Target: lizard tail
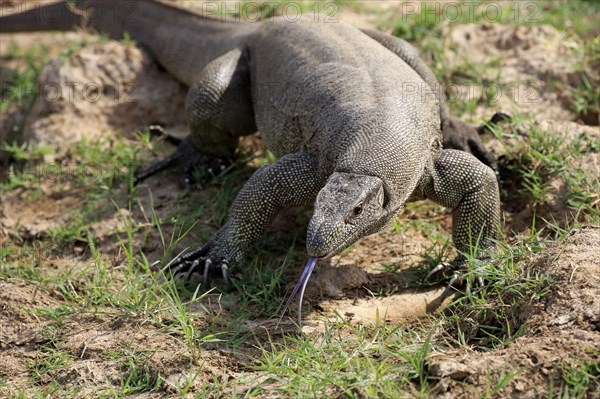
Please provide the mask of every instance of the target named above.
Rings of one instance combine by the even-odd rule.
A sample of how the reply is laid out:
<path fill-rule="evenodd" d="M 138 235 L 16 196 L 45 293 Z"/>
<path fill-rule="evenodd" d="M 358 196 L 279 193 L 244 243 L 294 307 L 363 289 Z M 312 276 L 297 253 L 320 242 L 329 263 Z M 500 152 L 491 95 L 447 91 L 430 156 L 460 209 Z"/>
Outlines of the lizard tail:
<path fill-rule="evenodd" d="M 62 1 L 23 11 L 17 6 L 4 6 L 0 9 L 1 13 L 0 22 L 0 33 L 30 32 L 43 31 L 69 31 L 82 24 L 82 16 L 74 11 L 68 1 Z"/>

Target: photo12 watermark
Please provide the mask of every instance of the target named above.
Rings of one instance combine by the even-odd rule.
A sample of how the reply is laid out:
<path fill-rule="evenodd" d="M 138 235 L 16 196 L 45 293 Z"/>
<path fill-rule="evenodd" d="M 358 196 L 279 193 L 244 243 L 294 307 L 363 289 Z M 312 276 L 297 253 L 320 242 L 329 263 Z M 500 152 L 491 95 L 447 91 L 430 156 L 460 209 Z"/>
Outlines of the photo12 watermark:
<path fill-rule="evenodd" d="M 107 84 L 101 82 L 89 81 L 62 81 L 58 82 L 47 82 L 35 84 L 14 82 L 0 82 L 0 100 L 5 101 L 13 100 L 18 101 L 25 102 L 41 98 L 50 103 L 66 102 L 71 103 L 79 101 L 90 103 L 97 103 L 101 101 L 106 101 L 116 103 L 122 103 L 133 102 L 137 93 L 137 88 L 134 82 L 124 83 L 114 82 Z"/>
<path fill-rule="evenodd" d="M 438 23 L 444 22 L 449 23 L 466 23 L 479 21 L 491 23 L 509 22 L 523 24 L 534 24 L 539 22 L 539 16 L 541 9 L 540 3 L 535 1 L 446 1 L 405 1 L 400 4 L 399 15 L 401 22 L 407 22 L 416 19 L 420 21 L 426 21 Z"/>
<path fill-rule="evenodd" d="M 272 22 L 278 17 L 289 23 L 295 23 L 304 18 L 315 22 L 332 23 L 339 23 L 340 4 L 333 2 L 279 2 L 275 1 L 257 2 L 215 2 L 207 1 L 202 3 L 198 13 L 204 17 L 222 21 L 247 22 Z"/>
<path fill-rule="evenodd" d="M 48 183 L 57 184 L 64 184 L 77 182 L 82 184 L 103 182 L 107 181 L 114 182 L 125 181 L 130 178 L 136 167 L 135 165 L 116 163 L 59 163 L 49 163 L 27 164 L 21 169 L 17 171 L 11 169 L 5 174 L 0 175 L 2 179 L 1 183 L 5 184 L 12 180 L 17 173 L 20 180 L 36 184 Z"/>

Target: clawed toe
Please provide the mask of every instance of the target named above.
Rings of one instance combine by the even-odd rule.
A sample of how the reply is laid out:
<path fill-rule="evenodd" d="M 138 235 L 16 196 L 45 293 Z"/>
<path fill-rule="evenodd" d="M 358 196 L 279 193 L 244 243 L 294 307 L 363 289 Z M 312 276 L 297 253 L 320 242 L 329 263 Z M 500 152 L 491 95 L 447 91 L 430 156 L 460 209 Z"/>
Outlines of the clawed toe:
<path fill-rule="evenodd" d="M 185 276 L 185 280 L 188 281 L 190 281 L 191 277 L 194 272 L 198 267 L 200 263 L 200 259 L 197 259 L 193 261 L 190 267 Z"/>
<path fill-rule="evenodd" d="M 450 278 L 446 287 L 442 295 L 442 299 L 446 298 L 454 292 L 459 291 L 461 287 L 464 287 L 465 293 L 470 296 L 471 292 L 471 282 L 466 278 L 465 274 L 460 272 L 465 267 L 460 263 L 451 263 L 443 262 L 438 265 L 429 272 L 423 281 L 430 282 L 434 276 L 439 275 L 446 276 L 450 275 Z M 486 287 L 482 276 L 477 276 L 476 280 L 480 288 Z"/>
<path fill-rule="evenodd" d="M 482 276 L 477 276 L 476 279 L 478 285 L 480 289 L 486 288 L 485 287 L 485 282 Z M 471 295 L 471 284 L 468 279 L 466 279 L 465 286 L 465 291 L 467 296 Z"/>
<path fill-rule="evenodd" d="M 182 275 L 185 281 L 189 282 L 195 273 L 202 274 L 202 280 L 204 284 L 209 284 L 211 272 L 215 271 L 213 265 L 218 263 L 208 256 L 209 246 L 207 245 L 197 250 L 192 251 L 182 255 L 166 266 L 163 270 L 168 270 L 173 277 Z M 227 262 L 221 260 L 219 268 L 226 284 L 232 284 L 232 280 Z M 203 269 L 200 268 L 203 263 L 204 265 Z"/>
<path fill-rule="evenodd" d="M 177 275 L 181 273 L 184 267 L 185 267 L 189 265 L 189 262 L 183 262 L 174 267 L 170 266 L 166 266 L 163 270 L 164 271 L 166 271 L 168 268 L 172 275 Z"/>
<path fill-rule="evenodd" d="M 225 158 L 213 158 L 205 165 L 206 171 L 206 175 L 212 178 L 216 177 L 225 171 L 230 164 L 231 166 L 231 161 Z"/>
<path fill-rule="evenodd" d="M 424 280 L 427 282 L 431 281 L 431 280 L 434 276 L 439 275 L 445 276 L 459 269 L 459 266 L 447 262 L 443 262 L 439 264 L 433 269 L 428 273 Z"/>
<path fill-rule="evenodd" d="M 221 266 L 221 268 L 223 279 L 224 280 L 226 284 L 232 284 L 232 280 L 228 270 L 228 265 L 225 263 L 224 262 Z"/>
<path fill-rule="evenodd" d="M 146 179 L 165 169 L 169 168 L 177 162 L 180 166 L 180 181 L 185 193 L 189 192 L 194 178 L 193 174 L 197 171 L 202 177 L 211 179 L 216 177 L 225 171 L 233 162 L 227 157 L 223 157 L 206 154 L 198 151 L 188 138 L 181 142 L 176 151 L 168 156 L 135 175 L 134 180 L 134 185 L 137 185 Z"/>
<path fill-rule="evenodd" d="M 197 153 L 192 156 L 187 157 L 181 164 L 180 177 L 181 184 L 186 194 L 191 190 L 192 182 L 200 180 L 208 180 L 213 179 L 223 173 L 232 162 L 232 161 L 226 158 L 206 156 L 202 154 Z"/>
<path fill-rule="evenodd" d="M 194 250 L 179 256 L 172 261 L 163 268 L 163 271 L 168 271 L 174 276 L 184 274 L 186 281 L 190 279 L 192 274 L 198 269 L 198 267 L 208 252 L 208 246 L 205 246 L 199 249 Z"/>
<path fill-rule="evenodd" d="M 203 282 L 206 284 L 210 283 L 209 282 L 209 273 L 212 262 L 210 259 L 206 259 L 205 264 L 203 275 Z"/>
<path fill-rule="evenodd" d="M 133 184 L 136 186 L 143 181 L 159 172 L 164 170 L 170 167 L 174 164 L 180 159 L 181 155 L 177 151 L 157 162 L 152 165 L 146 169 L 138 173 L 134 176 L 134 180 Z"/>
<path fill-rule="evenodd" d="M 463 276 L 464 275 L 456 273 L 451 276 L 451 277 L 443 293 L 442 294 L 442 298 L 444 299 L 451 295 L 455 290 L 456 292 L 456 288 L 462 285 L 464 281 Z"/>

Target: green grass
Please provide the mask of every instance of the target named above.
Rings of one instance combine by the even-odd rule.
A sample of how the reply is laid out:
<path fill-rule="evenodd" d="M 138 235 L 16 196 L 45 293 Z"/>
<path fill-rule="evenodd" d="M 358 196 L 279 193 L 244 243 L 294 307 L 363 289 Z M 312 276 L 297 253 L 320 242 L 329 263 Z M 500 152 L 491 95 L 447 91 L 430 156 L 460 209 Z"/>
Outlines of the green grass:
<path fill-rule="evenodd" d="M 35 359 L 27 365 L 30 372 L 31 379 L 38 384 L 42 383 L 42 378 L 48 374 L 58 370 L 63 370 L 68 366 L 73 357 L 69 352 L 63 349 L 55 342 L 51 342 L 49 345 L 40 347 Z"/>
<path fill-rule="evenodd" d="M 578 164 L 574 161 L 586 155 L 600 152 L 600 145 L 585 133 L 569 140 L 564 132 L 553 131 L 549 132 L 542 129 L 537 124 L 515 114 L 515 122 L 509 133 L 497 129 L 493 130 L 502 144 L 503 142 L 507 151 L 504 161 L 508 190 L 516 190 L 506 194 L 515 199 L 520 195 L 533 203 L 534 207 L 542 206 L 552 200 L 564 202 L 570 210 L 571 217 L 579 221 L 598 219 L 600 215 L 600 178 L 586 171 L 586 163 Z M 553 183 L 558 180 L 562 182 L 561 191 L 557 191 Z"/>
<path fill-rule="evenodd" d="M 30 389 L 19 388 L 9 391 L 7 397 L 11 399 L 45 399 L 49 397 L 66 398 L 76 398 L 81 392 L 83 387 L 77 386 L 68 389 L 63 387 L 57 381 L 53 381 L 43 388 L 28 388 Z M 2 393 L 2 386 L 0 383 L 0 393 Z"/>
<path fill-rule="evenodd" d="M 234 291 L 207 290 L 203 285 L 196 290 L 168 279 L 164 281 L 138 241 L 154 230 L 160 238 L 160 260 L 171 259 L 176 243 L 181 243 L 192 230 L 213 230 L 223 218 L 206 215 L 220 210 L 213 205 L 204 207 L 190 219 L 205 220 L 208 224 L 192 224 L 191 220 L 171 219 L 152 206 L 149 223 L 135 217 L 136 203 L 127 192 L 128 180 L 94 175 L 92 182 L 77 182 L 95 209 L 122 207 L 132 210 L 118 236 L 113 237 L 114 249 L 101 244 L 86 228 L 88 221 L 76 217 L 62 227 L 63 231 L 32 243 L 14 244 L 3 249 L 0 281 L 32 281 L 59 300 L 60 305 L 39 307 L 30 311 L 35 317 L 52 322 L 52 330 L 46 332 L 59 343 L 75 317 L 86 315 L 132 321 L 177 339 L 186 350 L 190 367 L 182 371 L 186 376 L 173 390 L 181 397 L 192 392 L 197 398 L 234 392 L 251 397 L 265 391 L 284 396 L 392 397 L 407 396 L 432 397 L 436 381 L 430 378 L 426 360 L 431 352 L 463 347 L 487 350 L 509 344 L 523 332 L 522 308 L 539 302 L 549 292 L 553 283 L 551 276 L 531 273 L 521 268 L 523 260 L 545 251 L 548 237 L 536 231 L 510 245 L 501 242 L 498 252 L 491 262 L 471 261 L 468 276 L 474 288 L 469 294 L 459 299 L 440 318 L 409 326 L 393 326 L 382 321 L 371 327 L 352 325 L 341 318 L 324 322 L 324 330 L 306 335 L 263 336 L 244 327 L 246 321 L 274 316 L 286 293 L 284 281 L 292 276 L 285 272 L 303 256 L 302 246 L 268 239 L 238 280 Z M 526 181 L 527 171 L 533 169 L 546 179 L 557 174 L 565 175 L 564 163 L 573 156 L 597 150 L 594 143 L 581 139 L 573 143 L 555 143 L 531 126 L 527 132 L 529 151 L 516 150 L 507 157 L 509 164 L 522 167 L 511 171 Z M 117 384 L 102 388 L 97 394 L 102 397 L 120 397 L 143 392 L 166 392 L 167 386 L 148 353 L 132 350 L 114 352 L 109 356 L 118 361 L 121 378 Z M 33 381 L 39 384 L 49 375 L 50 381 L 15 396 L 53 395 L 67 397 L 78 389 L 64 390 L 50 377 L 74 363 L 73 355 L 57 344 L 38 348 L 38 358 L 30 364 L 29 372 Z M 206 366 L 205 351 L 232 351 L 242 361 L 247 383 L 243 384 L 227 372 L 197 388 L 197 381 Z M 406 211 L 416 216 L 394 226 L 400 235 L 407 228 L 419 230 L 436 241 L 447 241 L 447 233 L 440 230 L 435 219 L 444 214 L 437 208 L 415 203 Z M 71 246 L 57 246 L 57 241 L 82 241 L 86 249 L 78 267 L 56 271 L 44 267 L 44 254 L 36 258 L 33 244 L 59 255 Z M 582 370 L 566 367 L 561 375 L 565 382 L 556 385 L 566 395 L 579 395 L 592 384 L 593 367 L 587 366 Z M 125 151 L 118 146 L 104 153 L 98 143 L 84 143 L 73 149 L 78 158 L 96 162 L 132 159 L 134 152 Z M 501 377 L 489 376 L 483 397 L 496 397 L 509 384 L 514 374 L 507 370 Z M 226 178 L 212 183 L 209 192 L 222 194 L 217 201 L 229 203 L 236 190 Z M 424 263 L 428 267 L 448 257 L 438 246 L 423 254 Z M 571 207 L 584 209 L 589 191 L 580 180 L 574 180 L 582 197 L 573 196 Z M 233 310 L 225 316 L 206 306 L 210 301 L 219 301 Z M 542 181 L 540 191 L 524 184 L 522 194 L 543 201 L 536 193 L 547 190 Z M 202 195 L 180 200 L 179 207 L 193 206 Z M 476 289 L 475 276 L 484 276 L 488 285 L 483 289 Z M 551 147 L 565 147 L 568 155 L 545 151 Z M 432 333 L 438 324 L 444 329 L 443 339 Z M 90 205 L 82 203 L 79 214 L 88 214 Z M 430 214 L 432 220 L 420 219 L 420 214 Z M 572 170 L 570 179 L 579 179 L 577 172 Z M 115 252 L 122 255 L 119 261 L 113 259 Z M 276 252 L 283 258 L 272 258 Z M 255 374 L 266 378 L 256 379 Z"/>
<path fill-rule="evenodd" d="M 157 372 L 153 371 L 148 361 L 143 353 L 126 353 L 118 357 L 121 363 L 120 370 L 121 377 L 120 379 L 119 396 L 125 396 L 140 392 L 145 392 L 157 390 L 161 387 L 162 383 L 161 377 Z"/>
<path fill-rule="evenodd" d="M 467 294 L 458 298 L 448 309 L 442 321 L 445 330 L 452 338 L 456 345 L 484 350 L 490 350 L 509 343 L 522 334 L 529 308 L 539 301 L 549 293 L 554 283 L 553 276 L 535 271 L 523 270 L 522 265 L 525 260 L 545 251 L 549 240 L 543 239 L 533 232 L 529 236 L 523 237 L 512 246 L 501 241 L 489 261 L 481 261 L 469 256 L 468 271 L 464 274 L 470 289 Z M 485 285 L 480 288 L 478 278 L 483 278 Z"/>
<path fill-rule="evenodd" d="M 389 326 L 383 322 L 371 328 L 351 325 L 341 320 L 325 324 L 325 332 L 299 336 L 286 336 L 281 343 L 270 342 L 260 347 L 261 355 L 256 361 L 255 370 L 266 372 L 272 377 L 267 382 L 271 385 L 275 382 L 277 395 L 285 396 L 314 397 L 330 396 L 337 397 L 399 397 L 411 392 L 415 394 L 426 394 L 429 390 L 425 360 L 430 348 L 430 339 L 428 335 L 420 336 L 414 331 L 407 331 L 402 328 Z"/>
<path fill-rule="evenodd" d="M 92 237 L 85 237 L 92 263 L 91 267 L 71 274 L 52 274 L 40 264 L 31 269 L 31 274 L 20 268 L 9 272 L 2 270 L 0 279 L 21 279 L 43 282 L 43 287 L 60 295 L 62 306 L 37 308 L 33 312 L 39 319 L 56 321 L 54 334 L 59 337 L 67 332 L 67 323 L 74 314 L 105 315 L 139 322 L 162 330 L 169 336 L 175 336 L 189 349 L 191 365 L 207 349 L 236 348 L 242 356 L 250 342 L 259 347 L 259 353 L 247 360 L 247 373 L 257 372 L 267 374 L 268 378 L 247 388 L 237 386 L 234 378 L 225 375 L 193 391 L 198 398 L 236 391 L 251 397 L 266 389 L 284 396 L 307 397 L 328 395 L 346 397 L 365 397 L 432 396 L 433 383 L 429 379 L 425 361 L 427 354 L 445 344 L 430 339 L 428 323 L 408 329 L 383 323 L 371 328 L 350 325 L 342 320 L 325 323 L 325 332 L 306 335 L 287 335 L 280 339 L 266 340 L 252 337 L 240 324 L 258 317 L 272 315 L 285 296 L 282 286 L 284 266 L 277 267 L 278 262 L 253 263 L 244 274 L 244 279 L 236 284 L 241 293 L 225 294 L 225 301 L 234 299 L 236 309 L 227 325 L 210 323 L 213 317 L 201 303 L 213 294 L 199 291 L 192 293 L 171 281 L 159 282 L 143 253 L 133 243 L 136 220 L 129 220 L 120 245 L 125 256 L 122 263 L 114 263 L 103 256 Z M 486 277 L 491 284 L 456 303 L 452 314 L 444 317 L 447 332 L 455 337 L 457 346 L 473 345 L 487 349 L 509 343 L 520 334 L 519 304 L 535 301 L 546 293 L 550 283 L 547 276 L 524 274 L 519 268 L 520 260 L 544 248 L 536 239 L 513 247 L 503 246 L 499 257 L 500 267 L 484 268 Z M 165 392 L 166 387 L 145 354 L 120 352 L 113 355 L 119 361 L 122 377 L 117 384 L 98 394 L 103 397 L 119 397 L 142 392 Z M 73 358 L 68 352 L 58 347 L 39 347 L 40 356 L 29 367 L 34 381 L 67 367 Z M 563 376 L 570 381 L 566 396 L 579 392 L 587 386 L 585 374 L 566 368 Z M 187 393 L 203 366 L 195 366 L 186 371 L 187 379 L 177 388 L 180 395 Z M 67 397 L 71 394 L 52 382 L 34 392 L 41 397 L 45 394 Z M 510 375 L 499 381 L 490 380 L 486 395 L 492 397 L 501 390 Z M 288 256 L 300 256 L 298 249 L 290 249 Z M 6 253 L 11 264 L 16 260 L 12 253 Z M 27 257 L 20 254 L 17 262 L 26 262 Z M 32 392 L 26 389 L 22 395 L 30 397 Z M 481 273 L 481 268 L 478 264 L 473 270 Z"/>
<path fill-rule="evenodd" d="M 547 0 L 538 2 L 536 7 L 539 12 L 536 12 L 536 18 L 540 24 L 548 24 L 553 26 L 559 30 L 565 30 L 568 32 L 574 32 L 580 36 L 585 37 L 597 36 L 600 32 L 600 27 L 598 24 L 598 18 L 600 18 L 600 1 L 596 0 L 591 0 L 587 1 L 583 0 L 569 1 L 551 1 Z"/>
<path fill-rule="evenodd" d="M 383 320 L 371 327 L 350 324 L 342 319 L 324 321 L 323 330 L 309 334 L 259 335 L 242 326 L 248 320 L 273 316 L 286 296 L 285 283 L 288 268 L 303 257 L 302 247 L 292 241 L 285 244 L 273 239 L 266 240 L 231 292 L 201 287 L 192 289 L 153 271 L 155 266 L 138 243 L 137 237 L 146 237 L 152 229 L 159 235 L 163 261 L 172 258 L 176 244 L 181 243 L 192 230 L 218 227 L 223 215 L 206 217 L 209 213 L 224 213 L 225 204 L 204 206 L 187 220 L 165 216 L 152 205 L 148 224 L 135 217 L 136 203 L 128 191 L 129 178 L 94 174 L 90 181 L 74 181 L 91 205 L 82 202 L 79 214 L 86 215 L 93 209 L 124 207 L 132 212 L 123 221 L 123 228 L 114 241 L 122 260 L 116 263 L 108 254 L 115 252 L 102 244 L 86 229 L 89 220 L 73 217 L 60 231 L 40 240 L 3 247 L 0 281 L 32 281 L 59 300 L 60 305 L 37 307 L 26 313 L 53 323 L 45 333 L 52 344 L 38 347 L 38 357 L 28 365 L 29 374 L 38 387 L 16 392 L 14 397 L 51 395 L 68 397 L 82 388 L 77 386 L 64 391 L 51 377 L 74 363 L 74 355 L 61 347 L 60 341 L 74 317 L 86 315 L 127 320 L 151 327 L 179 340 L 188 353 L 189 367 L 179 385 L 170 388 L 180 396 L 193 392 L 196 398 L 234 392 L 251 397 L 265 391 L 284 396 L 392 397 L 407 396 L 432 397 L 436 381 L 429 376 L 427 358 L 433 352 L 465 347 L 488 351 L 511 343 L 523 333 L 523 311 L 548 295 L 554 283 L 552 276 L 521 269 L 523 261 L 545 251 L 551 237 L 535 228 L 509 245 L 503 239 L 491 261 L 470 260 L 467 276 L 472 286 L 471 292 L 455 301 L 444 314 L 409 327 L 386 324 Z M 584 137 L 568 142 L 517 119 L 516 127 L 508 132 L 496 132 L 503 142 L 517 141 L 508 150 L 505 160 L 508 170 L 524 182 L 520 193 L 536 203 L 543 203 L 547 197 L 545 181 L 560 174 L 571 183 L 571 207 L 589 216 L 593 210 L 588 209 L 592 192 L 587 177 L 573 168 L 564 167 L 575 156 L 598 151 L 597 144 Z M 121 378 L 118 384 L 99 389 L 99 397 L 120 397 L 143 392 L 166 392 L 167 386 L 152 360 L 152 354 L 132 349 L 108 352 L 105 356 L 118 361 Z M 439 228 L 436 221 L 446 213 L 438 207 L 423 203 L 407 207 L 407 219 L 392 225 L 399 235 L 414 228 L 438 243 L 448 241 L 448 234 Z M 198 389 L 195 384 L 206 366 L 203 352 L 226 349 L 243 359 L 245 380 L 238 381 L 226 372 Z M 107 148 L 101 143 L 82 143 L 71 149 L 80 161 L 127 163 L 136 159 L 138 145 L 117 141 Z M 581 397 L 594 383 L 598 370 L 584 361 L 581 366 L 564 366 L 557 375 L 556 390 L 561 392 L 560 397 Z M 74 269 L 51 270 L 43 266 L 48 253 L 56 255 L 71 247 L 56 245 L 60 241 L 85 243 L 85 255 Z M 217 193 L 218 202 L 230 202 L 236 190 L 238 176 L 234 173 L 210 183 L 208 196 Z M 499 396 L 514 377 L 514 372 L 508 370 L 499 376 L 489 374 L 483 397 Z M 448 257 L 444 247 L 435 246 L 423 253 L 422 272 Z M 216 299 L 234 310 L 226 316 L 216 313 L 206 305 Z M 203 195 L 199 193 L 180 199 L 179 207 L 193 206 Z M 20 157 L 35 164 L 35 147 L 29 153 L 26 147 Z M 480 289 L 475 281 L 478 276 L 484 277 L 487 285 Z M 562 237 L 566 229 L 550 226 L 558 235 L 554 239 Z M 530 180 L 531 170 L 542 178 L 539 182 Z M 195 225 L 191 219 L 207 221 L 208 225 Z M 24 184 L 20 186 L 35 191 L 35 185 Z M 271 253 L 279 253 L 282 258 L 273 259 Z M 433 333 L 441 325 L 443 335 Z"/>
<path fill-rule="evenodd" d="M 8 86 L 2 88 L 4 91 L 0 99 L 0 112 L 12 105 L 16 105 L 21 111 L 26 112 L 32 106 L 38 92 L 37 84 L 39 75 L 42 69 L 48 62 L 48 47 L 42 46 L 27 50 L 22 50 L 13 43 L 8 50 L 6 58 L 12 58 L 21 60 L 25 66 L 13 71 L 13 76 Z"/>
<path fill-rule="evenodd" d="M 11 70 L 10 80 L 0 88 L 0 112 L 4 113 L 3 117 L 13 122 L 12 130 L 2 135 L 5 140 L 16 140 L 21 136 L 24 126 L 25 119 L 15 116 L 21 114 L 26 115 L 32 107 L 35 101 L 40 94 L 40 88 L 38 84 L 38 79 L 42 70 L 48 63 L 50 59 L 50 48 L 46 45 L 39 45 L 24 50 L 17 46 L 14 42 L 10 42 L 7 51 L 3 53 L 2 61 L 19 60 L 17 66 Z M 57 56 L 63 60 L 70 58 L 74 53 L 85 46 L 92 36 L 82 36 L 81 40 L 68 42 Z M 4 156 L 13 154 L 10 150 L 0 149 L 0 155 Z M 2 154 L 5 150 L 9 154 Z M 7 143 L 0 143 L 3 146 Z"/>
<path fill-rule="evenodd" d="M 553 389 L 548 397 L 565 398 L 573 398 L 580 399 L 597 396 L 600 392 L 600 364 L 596 361 L 585 359 L 573 365 L 563 364 L 556 374 L 556 379 L 552 387 Z M 592 356 L 598 357 L 600 353 L 596 352 Z"/>
<path fill-rule="evenodd" d="M 378 28 L 383 29 L 416 45 L 440 82 L 447 88 L 454 86 L 484 88 L 482 93 L 475 98 L 465 100 L 451 101 L 460 94 L 448 91 L 446 94 L 451 111 L 458 115 L 468 114 L 473 115 L 476 107 L 482 105 L 493 107 L 496 93 L 511 93 L 513 84 L 501 84 L 502 58 L 492 58 L 484 63 L 475 63 L 467 57 L 451 66 L 447 63 L 445 52 L 456 49 L 448 48 L 447 31 L 456 25 L 467 23 L 497 23 L 506 25 L 535 26 L 543 24 L 551 25 L 565 34 L 565 42 L 574 42 L 574 52 L 582 52 L 581 56 L 573 57 L 584 60 L 573 68 L 578 72 L 580 82 L 571 94 L 571 109 L 588 124 L 598 125 L 600 116 L 600 82 L 596 71 L 600 68 L 598 43 L 600 39 L 600 1 L 562 1 L 544 0 L 524 2 L 500 3 L 491 0 L 474 2 L 452 2 L 448 4 L 437 2 L 419 2 L 420 9 L 414 4 L 409 3 L 401 6 L 399 12 L 390 13 L 374 7 L 371 11 L 379 14 Z"/>
<path fill-rule="evenodd" d="M 582 75 L 582 84 L 574 90 L 573 109 L 580 115 L 590 121 L 590 123 L 598 124 L 598 116 L 600 109 L 600 89 L 596 82 L 591 83 L 589 78 L 585 75 Z"/>
<path fill-rule="evenodd" d="M 86 190 L 86 194 L 95 197 L 106 197 L 108 192 L 122 183 L 130 181 L 140 162 L 136 157 L 141 147 L 115 135 L 107 134 L 103 139 L 89 143 L 84 139 L 72 149 L 76 156 L 77 162 L 61 165 L 57 163 L 43 163 L 44 155 L 56 154 L 58 149 L 47 146 L 30 143 L 26 143 L 19 145 L 14 142 L 2 143 L 1 150 L 8 154 L 15 161 L 21 161 L 22 165 L 12 167 L 5 181 L 0 182 L 0 193 L 9 191 L 19 187 L 28 188 L 37 188 L 43 183 L 55 183 L 60 189 L 71 184 Z"/>

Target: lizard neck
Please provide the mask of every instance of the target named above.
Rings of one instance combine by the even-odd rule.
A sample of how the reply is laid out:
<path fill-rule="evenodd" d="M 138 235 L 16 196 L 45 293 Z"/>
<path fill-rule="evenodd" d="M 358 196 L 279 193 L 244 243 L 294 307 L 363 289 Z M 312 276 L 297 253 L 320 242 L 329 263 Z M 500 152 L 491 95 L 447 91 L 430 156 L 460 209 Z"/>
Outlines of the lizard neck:
<path fill-rule="evenodd" d="M 432 143 L 424 135 L 406 134 L 399 129 L 379 130 L 378 132 L 369 134 L 362 132 L 356 137 L 341 156 L 336 164 L 335 171 L 360 175 L 374 176 L 380 178 L 384 183 L 384 189 L 386 197 L 386 208 L 398 211 L 412 193 L 432 161 Z"/>

